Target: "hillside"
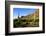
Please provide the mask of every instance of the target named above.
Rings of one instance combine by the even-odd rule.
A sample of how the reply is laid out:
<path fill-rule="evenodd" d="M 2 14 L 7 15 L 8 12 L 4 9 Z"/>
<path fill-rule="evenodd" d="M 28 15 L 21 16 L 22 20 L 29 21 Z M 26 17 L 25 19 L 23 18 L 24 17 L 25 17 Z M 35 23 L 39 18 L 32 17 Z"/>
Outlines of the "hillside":
<path fill-rule="evenodd" d="M 26 16 L 20 17 L 22 18 L 17 19 L 17 21 L 15 21 L 16 19 L 14 21 L 14 27 L 38 27 L 39 25 L 39 10 L 37 10 L 32 14 L 30 14 Z"/>
<path fill-rule="evenodd" d="M 22 17 L 22 19 L 34 19 L 34 17 L 35 15 L 35 18 L 39 18 L 39 10 L 37 10 L 32 14 L 30 14 L 26 16 Z"/>

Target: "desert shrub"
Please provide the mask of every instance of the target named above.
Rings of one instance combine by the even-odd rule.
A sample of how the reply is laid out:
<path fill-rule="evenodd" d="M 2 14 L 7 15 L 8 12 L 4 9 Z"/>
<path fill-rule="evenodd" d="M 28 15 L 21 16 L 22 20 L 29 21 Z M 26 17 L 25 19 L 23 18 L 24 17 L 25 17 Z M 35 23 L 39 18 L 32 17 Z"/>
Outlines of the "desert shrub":
<path fill-rule="evenodd" d="M 24 16 L 21 16 L 22 19 Z"/>
<path fill-rule="evenodd" d="M 39 19 L 36 19 L 35 22 L 39 22 Z"/>
<path fill-rule="evenodd" d="M 34 19 L 30 19 L 29 22 L 32 22 L 33 20 Z"/>
<path fill-rule="evenodd" d="M 14 19 L 13 21 L 16 22 L 14 21 L 18 21 L 18 19 Z"/>
<path fill-rule="evenodd" d="M 14 26 L 17 27 L 21 26 L 23 22 L 21 19 L 17 19 L 15 20 L 14 21 Z"/>
<path fill-rule="evenodd" d="M 23 19 L 25 20 L 20 20 L 24 22 L 27 20 Z"/>
<path fill-rule="evenodd" d="M 29 22 L 25 23 L 28 24 L 28 23 Z"/>

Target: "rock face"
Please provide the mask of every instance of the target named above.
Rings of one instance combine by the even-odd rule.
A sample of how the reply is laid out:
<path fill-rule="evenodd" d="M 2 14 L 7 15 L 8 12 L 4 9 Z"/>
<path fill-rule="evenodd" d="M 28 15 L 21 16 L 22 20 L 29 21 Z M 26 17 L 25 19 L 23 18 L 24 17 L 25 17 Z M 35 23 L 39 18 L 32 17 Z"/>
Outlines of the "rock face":
<path fill-rule="evenodd" d="M 27 20 L 31 19 L 35 19 L 34 18 L 35 15 L 35 18 L 39 18 L 39 10 L 37 10 L 32 14 L 30 14 L 26 16 L 24 16 L 20 19 L 29 19 Z"/>
<path fill-rule="evenodd" d="M 30 14 L 26 16 L 22 16 L 21 18 L 17 19 L 17 20 L 19 20 L 19 24 L 18 25 L 18 21 L 17 22 L 17 24 L 15 20 L 14 22 L 14 26 L 17 27 L 38 27 L 39 25 L 39 10 L 38 9 L 32 14 Z M 17 25 L 19 26 L 16 26 Z"/>

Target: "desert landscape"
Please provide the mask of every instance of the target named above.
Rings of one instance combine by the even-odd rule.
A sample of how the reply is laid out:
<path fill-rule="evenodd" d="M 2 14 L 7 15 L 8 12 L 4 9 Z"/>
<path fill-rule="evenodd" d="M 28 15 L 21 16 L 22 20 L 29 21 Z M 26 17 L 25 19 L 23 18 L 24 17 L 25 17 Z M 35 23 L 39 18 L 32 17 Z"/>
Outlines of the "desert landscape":
<path fill-rule="evenodd" d="M 14 28 L 17 27 L 39 27 L 39 10 L 37 9 L 34 13 L 26 15 L 27 16 L 23 16 L 19 17 L 19 15 L 17 19 L 13 19 L 13 24 Z"/>

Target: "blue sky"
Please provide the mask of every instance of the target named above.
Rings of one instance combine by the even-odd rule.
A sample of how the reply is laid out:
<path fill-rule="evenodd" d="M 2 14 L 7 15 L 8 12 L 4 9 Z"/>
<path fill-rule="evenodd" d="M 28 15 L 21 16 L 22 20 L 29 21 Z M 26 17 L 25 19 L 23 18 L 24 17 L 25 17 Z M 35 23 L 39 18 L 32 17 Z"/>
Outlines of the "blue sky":
<path fill-rule="evenodd" d="M 37 9 L 27 8 L 13 8 L 13 17 L 14 17 L 18 16 L 18 12 L 19 14 L 19 16 L 25 16 L 29 14 L 31 14 L 35 12 L 36 10 Z"/>

